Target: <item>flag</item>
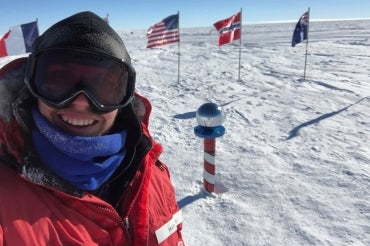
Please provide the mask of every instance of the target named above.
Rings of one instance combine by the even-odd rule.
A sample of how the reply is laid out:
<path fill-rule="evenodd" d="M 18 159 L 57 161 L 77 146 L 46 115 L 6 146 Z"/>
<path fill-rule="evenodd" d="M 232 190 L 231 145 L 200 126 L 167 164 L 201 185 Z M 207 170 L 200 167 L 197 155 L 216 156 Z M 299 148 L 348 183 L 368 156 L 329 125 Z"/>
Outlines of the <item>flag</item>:
<path fill-rule="evenodd" d="M 220 33 L 219 40 L 219 46 L 223 45 L 224 44 L 230 43 L 234 40 L 236 40 L 240 39 L 241 23 L 241 12 L 239 12 L 234 15 L 226 19 L 221 20 L 213 24 L 216 29 Z"/>
<path fill-rule="evenodd" d="M 297 23 L 293 33 L 292 43 L 291 46 L 293 47 L 297 44 L 307 39 L 308 37 L 308 32 L 309 16 L 309 12 L 307 11 L 301 16 Z"/>
<path fill-rule="evenodd" d="M 175 14 L 167 17 L 161 21 L 150 27 L 147 32 L 148 43 L 147 44 L 147 48 L 153 48 L 153 47 L 172 43 L 179 42 L 179 14 Z"/>
<path fill-rule="evenodd" d="M 31 51 L 31 47 L 34 41 L 39 35 L 37 21 L 28 23 L 12 27 L 10 29 L 0 40 L 0 57 L 12 55 L 17 55 L 30 52 Z"/>

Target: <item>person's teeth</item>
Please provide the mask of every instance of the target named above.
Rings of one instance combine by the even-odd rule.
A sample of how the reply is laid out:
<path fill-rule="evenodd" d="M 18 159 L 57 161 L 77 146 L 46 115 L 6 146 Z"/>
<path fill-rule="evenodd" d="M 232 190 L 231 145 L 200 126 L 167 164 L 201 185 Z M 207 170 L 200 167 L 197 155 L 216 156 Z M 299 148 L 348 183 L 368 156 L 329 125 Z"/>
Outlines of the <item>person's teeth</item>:
<path fill-rule="evenodd" d="M 87 119 L 83 120 L 79 119 L 69 118 L 65 116 L 62 116 L 63 121 L 64 121 L 72 125 L 79 126 L 84 126 L 91 125 L 94 121 L 95 120 Z"/>

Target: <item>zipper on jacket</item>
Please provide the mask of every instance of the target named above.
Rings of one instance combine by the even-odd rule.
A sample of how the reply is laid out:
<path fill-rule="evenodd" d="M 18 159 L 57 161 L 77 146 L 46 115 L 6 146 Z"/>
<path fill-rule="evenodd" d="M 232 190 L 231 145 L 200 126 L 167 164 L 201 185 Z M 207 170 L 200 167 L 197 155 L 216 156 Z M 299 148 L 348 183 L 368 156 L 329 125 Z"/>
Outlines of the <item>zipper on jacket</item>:
<path fill-rule="evenodd" d="M 127 216 L 123 218 L 121 217 L 117 214 L 115 209 L 112 210 L 103 206 L 90 202 L 86 203 L 89 204 L 93 206 L 107 216 L 108 216 L 119 224 L 122 225 L 123 225 L 123 230 L 126 235 L 126 238 L 129 244 L 131 245 L 133 241 L 132 231 L 130 223 L 128 216 Z"/>
<path fill-rule="evenodd" d="M 132 234 L 130 223 L 128 216 L 125 216 L 123 222 L 124 226 L 127 238 L 128 238 L 130 244 L 131 244 L 133 239 L 132 238 L 131 232 Z"/>
<path fill-rule="evenodd" d="M 160 160 L 157 159 L 155 163 L 155 164 L 161 171 L 165 171 L 167 168 L 167 166 L 163 164 Z"/>
<path fill-rule="evenodd" d="M 123 226 L 125 230 L 127 238 L 128 238 L 130 245 L 133 241 L 133 230 L 131 227 L 129 216 L 133 207 L 137 200 L 140 192 L 143 186 L 143 182 L 141 181 L 138 188 L 135 193 L 134 197 L 133 198 L 130 202 L 127 208 L 127 210 L 124 217 L 123 218 Z M 153 145 L 151 145 L 146 147 L 146 148 L 142 153 L 141 157 L 140 158 L 140 166 L 143 165 L 144 158 L 147 153 L 148 153 L 152 146 Z M 134 176 L 129 184 L 130 187 L 132 181 L 136 179 L 138 174 L 136 171 Z M 118 207 L 121 202 L 122 196 L 120 200 L 116 205 L 116 209 L 118 210 Z M 139 175 L 143 176 L 141 178 L 145 177 L 145 173 L 140 173 Z M 127 189 L 131 189 L 128 186 Z"/>
<path fill-rule="evenodd" d="M 130 224 L 129 215 L 131 214 L 131 210 L 132 210 L 135 203 L 138 198 L 140 192 L 143 186 L 143 182 L 140 182 L 139 186 L 136 193 L 134 197 L 130 203 L 127 210 L 126 215 L 123 219 L 124 226 L 128 240 L 130 241 L 130 244 L 133 240 L 133 236 L 132 234 L 133 232 Z M 144 176 L 146 175 L 144 174 L 140 174 Z M 137 175 L 136 173 L 135 177 Z"/>

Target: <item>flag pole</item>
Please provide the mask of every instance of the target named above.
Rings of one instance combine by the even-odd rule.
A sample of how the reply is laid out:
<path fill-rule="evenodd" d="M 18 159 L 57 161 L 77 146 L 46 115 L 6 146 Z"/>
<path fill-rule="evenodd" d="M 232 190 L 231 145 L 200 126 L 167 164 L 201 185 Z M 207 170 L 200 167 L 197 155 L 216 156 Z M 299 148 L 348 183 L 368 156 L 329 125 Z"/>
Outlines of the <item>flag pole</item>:
<path fill-rule="evenodd" d="M 238 81 L 240 81 L 240 77 L 241 63 L 241 54 L 242 38 L 242 22 L 243 24 L 242 19 L 242 7 L 240 10 L 240 35 L 239 50 L 239 64 L 238 77 Z"/>
<path fill-rule="evenodd" d="M 304 80 L 305 82 L 306 74 L 306 68 L 307 62 L 308 48 L 309 32 L 310 16 L 310 7 L 308 7 L 308 15 L 307 28 L 307 32 L 306 47 L 305 59 L 304 72 Z"/>
<path fill-rule="evenodd" d="M 179 11 L 177 11 L 178 17 L 178 30 L 179 34 L 178 32 L 179 37 L 178 48 L 178 84 L 180 81 L 180 18 Z"/>

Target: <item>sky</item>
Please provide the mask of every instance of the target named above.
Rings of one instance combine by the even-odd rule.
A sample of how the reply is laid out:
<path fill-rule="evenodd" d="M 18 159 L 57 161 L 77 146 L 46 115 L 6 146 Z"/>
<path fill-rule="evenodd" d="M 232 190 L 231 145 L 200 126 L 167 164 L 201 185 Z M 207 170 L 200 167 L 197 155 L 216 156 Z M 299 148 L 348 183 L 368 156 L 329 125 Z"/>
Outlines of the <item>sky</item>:
<path fill-rule="evenodd" d="M 286 0 L 282 1 L 270 0 L 258 0 L 253 1 L 241 0 L 234 0 L 230 1 L 226 0 L 155 0 L 139 0 L 135 1 L 121 0 L 111 0 L 107 1 L 99 0 L 48 1 L 40 0 L 18 0 L 14 1 L 8 0 L 3 0 L 1 6 L 0 29 L 0 35 L 3 35 L 12 26 L 30 22 L 38 19 L 39 23 L 39 32 L 43 32 L 54 23 L 77 12 L 88 10 L 92 11 L 104 18 L 108 13 L 111 26 L 115 29 L 126 30 L 147 29 L 164 18 L 179 11 L 180 15 L 180 27 L 196 27 L 211 26 L 214 22 L 228 17 L 242 9 L 243 13 L 243 24 L 258 22 L 262 22 L 296 20 L 310 7 L 311 13 L 311 19 L 333 19 L 366 18 L 370 18 L 370 1 L 366 0 L 315 0 L 311 1 L 307 0 Z"/>
<path fill-rule="evenodd" d="M 146 49 L 145 29 L 131 33 L 121 32 L 137 75 L 136 89 L 152 102 L 152 112 L 149 127 L 153 138 L 163 145 L 164 150 L 160 159 L 168 165 L 176 192 L 177 200 L 183 215 L 183 235 L 186 246 L 370 246 L 370 240 L 370 28 L 370 20 L 365 21 L 313 22 L 310 26 L 310 39 L 308 47 L 306 76 L 304 80 L 305 43 L 298 44 L 293 48 L 290 44 L 295 23 L 280 23 L 248 26 L 248 32 L 243 32 L 241 55 L 240 79 L 238 79 L 238 41 L 218 47 L 218 32 L 210 32 L 208 27 L 186 29 L 181 44 L 180 80 L 178 80 L 178 44 Z M 216 139 L 215 154 L 215 193 L 209 194 L 203 190 L 203 139 L 194 135 L 197 109 L 206 102 L 215 103 L 221 107 L 226 134 Z M 0 67 L 5 64 L 16 57 L 0 58 Z M 0 91 L 0 100 L 7 98 Z"/>

